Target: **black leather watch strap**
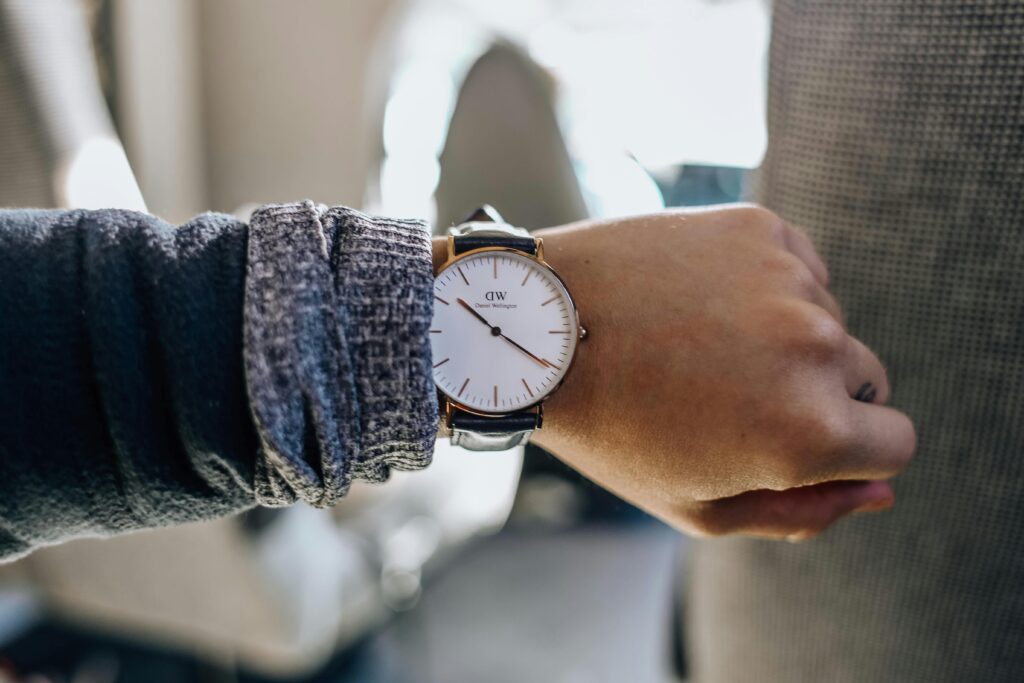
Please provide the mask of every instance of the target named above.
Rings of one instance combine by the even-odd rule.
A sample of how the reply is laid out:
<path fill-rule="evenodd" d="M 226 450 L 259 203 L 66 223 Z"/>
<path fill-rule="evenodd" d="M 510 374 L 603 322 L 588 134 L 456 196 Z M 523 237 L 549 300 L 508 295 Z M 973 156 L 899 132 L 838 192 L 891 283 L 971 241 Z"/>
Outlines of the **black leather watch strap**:
<path fill-rule="evenodd" d="M 476 450 L 503 450 L 525 444 L 533 431 L 540 426 L 540 410 L 522 411 L 503 416 L 480 416 L 456 409 L 452 413 L 452 443 Z"/>
<path fill-rule="evenodd" d="M 536 410 L 518 412 L 499 417 L 481 416 L 459 410 L 454 410 L 452 418 L 452 427 L 458 429 L 485 432 L 506 433 L 527 430 L 532 430 L 538 427 L 538 414 Z"/>
<path fill-rule="evenodd" d="M 487 247 L 504 247 L 518 250 L 536 256 L 536 242 L 534 238 L 528 237 L 481 235 L 459 235 L 454 238 L 454 254 L 458 255 L 475 249 Z"/>

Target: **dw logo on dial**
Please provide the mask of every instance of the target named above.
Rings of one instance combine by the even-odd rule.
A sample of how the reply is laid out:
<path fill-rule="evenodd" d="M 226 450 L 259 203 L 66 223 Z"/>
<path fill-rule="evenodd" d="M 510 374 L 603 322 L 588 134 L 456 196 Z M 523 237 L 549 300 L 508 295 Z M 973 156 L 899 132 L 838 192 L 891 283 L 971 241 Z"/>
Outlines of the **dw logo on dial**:
<path fill-rule="evenodd" d="M 485 294 L 485 299 L 489 301 L 504 301 L 508 291 L 487 291 Z"/>

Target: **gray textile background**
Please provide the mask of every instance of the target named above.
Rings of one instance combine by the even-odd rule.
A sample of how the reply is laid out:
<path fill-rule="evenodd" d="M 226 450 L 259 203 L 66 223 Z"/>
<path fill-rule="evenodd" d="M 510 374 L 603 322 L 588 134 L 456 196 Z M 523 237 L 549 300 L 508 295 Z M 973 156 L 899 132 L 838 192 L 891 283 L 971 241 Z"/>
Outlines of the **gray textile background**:
<path fill-rule="evenodd" d="M 759 199 L 811 233 L 829 261 L 837 294 L 848 310 L 850 327 L 886 360 L 895 389 L 893 403 L 911 413 L 920 429 L 918 458 L 896 484 L 897 504 L 893 513 L 850 519 L 811 543 L 798 546 L 743 540 L 701 542 L 694 557 L 688 625 L 694 680 L 704 683 L 748 681 L 786 682 L 995 682 L 1024 680 L 1024 312 L 1024 3 L 996 0 L 986 2 L 833 0 L 828 2 L 776 1 L 770 77 L 770 141 Z"/>

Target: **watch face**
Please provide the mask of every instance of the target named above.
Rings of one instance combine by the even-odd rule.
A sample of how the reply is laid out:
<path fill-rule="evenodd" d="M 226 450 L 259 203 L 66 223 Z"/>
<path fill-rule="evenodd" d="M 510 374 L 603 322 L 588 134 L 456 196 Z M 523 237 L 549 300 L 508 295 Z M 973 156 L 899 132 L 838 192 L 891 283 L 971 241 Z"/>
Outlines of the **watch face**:
<path fill-rule="evenodd" d="M 433 375 L 438 388 L 456 403 L 478 413 L 508 413 L 523 409 L 539 402 L 557 387 L 569 368 L 579 336 L 579 327 L 573 303 L 563 283 L 549 268 L 530 257 L 506 250 L 476 252 L 451 263 L 436 276 L 434 288 L 434 314 L 430 333 L 433 357 Z"/>

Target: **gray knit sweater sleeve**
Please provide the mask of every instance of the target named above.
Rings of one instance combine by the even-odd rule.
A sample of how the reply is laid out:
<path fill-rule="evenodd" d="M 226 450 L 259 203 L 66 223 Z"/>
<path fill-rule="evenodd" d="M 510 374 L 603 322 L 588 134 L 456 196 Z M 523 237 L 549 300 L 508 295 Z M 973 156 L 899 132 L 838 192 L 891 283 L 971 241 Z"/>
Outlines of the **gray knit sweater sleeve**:
<path fill-rule="evenodd" d="M 333 505 L 346 491 L 353 478 L 384 482 L 391 469 L 418 469 L 428 464 L 436 434 L 436 396 L 430 376 L 429 324 L 432 312 L 432 272 L 429 235 L 422 223 L 373 218 L 344 207 L 328 208 L 307 203 L 265 206 L 253 216 L 250 228 L 245 304 L 244 355 L 248 394 L 261 447 L 256 465 L 255 498 L 264 505 L 286 505 L 298 498 L 317 506 Z"/>
<path fill-rule="evenodd" d="M 327 208 L 307 203 L 261 207 L 248 226 L 224 215 L 205 214 L 178 228 L 151 216 L 125 211 L 0 210 L 0 561 L 13 559 L 40 546 L 82 536 L 101 536 L 227 515 L 258 505 L 284 505 L 299 499 L 320 507 L 335 503 L 355 479 L 383 481 L 392 469 L 416 469 L 429 464 L 436 432 L 437 406 L 430 376 L 431 261 L 429 235 L 423 223 L 374 218 L 346 208 Z"/>

